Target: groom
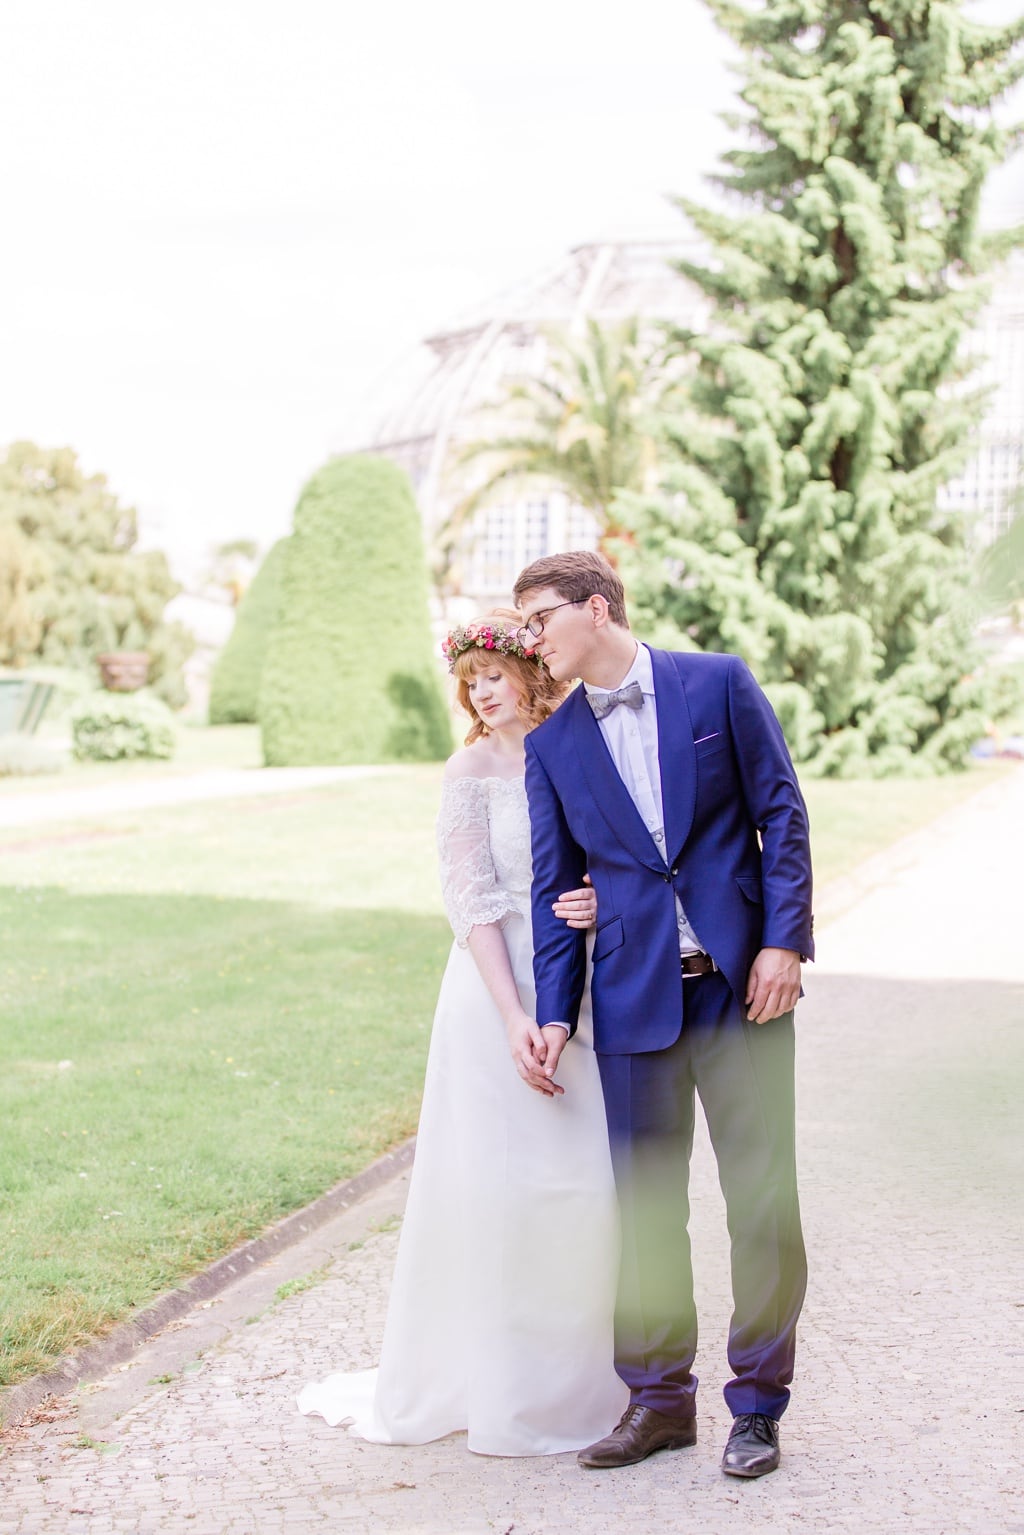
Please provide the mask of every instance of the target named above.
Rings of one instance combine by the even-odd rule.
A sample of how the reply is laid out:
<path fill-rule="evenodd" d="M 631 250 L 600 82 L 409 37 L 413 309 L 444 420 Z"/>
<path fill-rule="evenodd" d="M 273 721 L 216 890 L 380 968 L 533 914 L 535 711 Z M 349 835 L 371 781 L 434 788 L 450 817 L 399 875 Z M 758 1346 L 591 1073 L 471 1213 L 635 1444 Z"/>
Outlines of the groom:
<path fill-rule="evenodd" d="M 583 678 L 583 684 L 525 743 L 534 863 L 533 912 L 539 1039 L 516 1063 L 521 1076 L 538 1090 L 551 1079 L 575 1025 L 585 979 L 584 937 L 555 918 L 551 906 L 589 870 L 599 900 L 592 982 L 595 1045 L 606 1105 L 623 1236 L 615 1330 L 616 1369 L 630 1389 L 630 1407 L 607 1437 L 579 1453 L 580 1465 L 596 1469 L 633 1464 L 658 1449 L 687 1447 L 696 1441 L 696 1317 L 688 1230 L 688 1183 L 696 1088 L 705 1111 L 729 1214 L 734 1308 L 727 1351 L 733 1376 L 724 1393 L 734 1421 L 721 1464 L 731 1476 L 758 1477 L 779 1465 L 778 1421 L 788 1403 L 797 1323 L 807 1279 L 794 1168 L 793 1008 L 800 993 L 801 959 L 812 957 L 811 876 L 806 811 L 777 719 L 746 666 L 734 655 L 663 652 L 638 645 L 629 630 L 621 581 L 600 554 L 575 552 L 541 558 L 521 573 L 514 591 L 525 621 L 522 634 L 557 680 Z"/>

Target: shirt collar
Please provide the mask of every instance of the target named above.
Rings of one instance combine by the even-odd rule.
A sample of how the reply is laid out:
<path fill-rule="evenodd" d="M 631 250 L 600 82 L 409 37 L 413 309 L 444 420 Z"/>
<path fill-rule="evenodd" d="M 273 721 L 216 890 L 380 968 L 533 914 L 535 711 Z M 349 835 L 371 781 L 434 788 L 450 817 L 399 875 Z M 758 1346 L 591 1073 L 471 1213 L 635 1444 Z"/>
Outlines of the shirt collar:
<path fill-rule="evenodd" d="M 638 682 L 645 697 L 655 697 L 652 659 L 649 649 L 642 643 L 638 642 L 636 653 L 632 665 L 616 688 L 621 688 L 634 681 Z M 617 690 L 603 688 L 584 682 L 584 688 L 587 693 L 600 695 Z"/>

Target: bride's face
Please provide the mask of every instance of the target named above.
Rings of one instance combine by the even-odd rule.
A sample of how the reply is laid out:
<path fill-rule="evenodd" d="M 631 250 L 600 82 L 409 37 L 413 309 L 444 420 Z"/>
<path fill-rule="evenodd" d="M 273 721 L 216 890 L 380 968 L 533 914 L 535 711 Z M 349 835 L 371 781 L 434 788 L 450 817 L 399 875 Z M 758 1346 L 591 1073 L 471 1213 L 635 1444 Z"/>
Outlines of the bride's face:
<path fill-rule="evenodd" d="M 467 684 L 470 705 L 490 732 L 498 731 L 511 725 L 522 727 L 517 708 L 520 693 L 507 674 L 496 664 L 473 673 Z"/>

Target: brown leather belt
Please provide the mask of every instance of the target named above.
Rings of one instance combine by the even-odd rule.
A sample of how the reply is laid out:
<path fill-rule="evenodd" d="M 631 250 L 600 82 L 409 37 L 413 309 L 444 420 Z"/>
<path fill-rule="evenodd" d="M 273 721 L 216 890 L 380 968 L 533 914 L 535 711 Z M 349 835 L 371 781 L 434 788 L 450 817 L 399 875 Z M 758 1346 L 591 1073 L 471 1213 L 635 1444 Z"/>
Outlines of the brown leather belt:
<path fill-rule="evenodd" d="M 684 979 L 716 972 L 718 967 L 710 955 L 704 952 L 697 952 L 680 956 L 681 970 Z"/>

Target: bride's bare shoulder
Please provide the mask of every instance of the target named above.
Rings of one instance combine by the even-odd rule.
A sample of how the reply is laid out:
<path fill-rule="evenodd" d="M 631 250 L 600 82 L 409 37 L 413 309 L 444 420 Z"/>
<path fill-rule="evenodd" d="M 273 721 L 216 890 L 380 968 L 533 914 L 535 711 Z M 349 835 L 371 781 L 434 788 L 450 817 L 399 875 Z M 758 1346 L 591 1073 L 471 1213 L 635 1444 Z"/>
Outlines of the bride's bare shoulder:
<path fill-rule="evenodd" d="M 447 762 L 444 771 L 444 777 L 447 782 L 470 778 L 479 778 L 487 776 L 486 754 L 482 754 L 478 748 L 484 743 L 475 743 L 457 750 Z"/>
<path fill-rule="evenodd" d="M 481 738 L 455 752 L 445 765 L 444 777 L 447 782 L 468 779 L 481 779 L 508 776 L 508 769 L 504 760 L 496 756 L 487 738 Z"/>

